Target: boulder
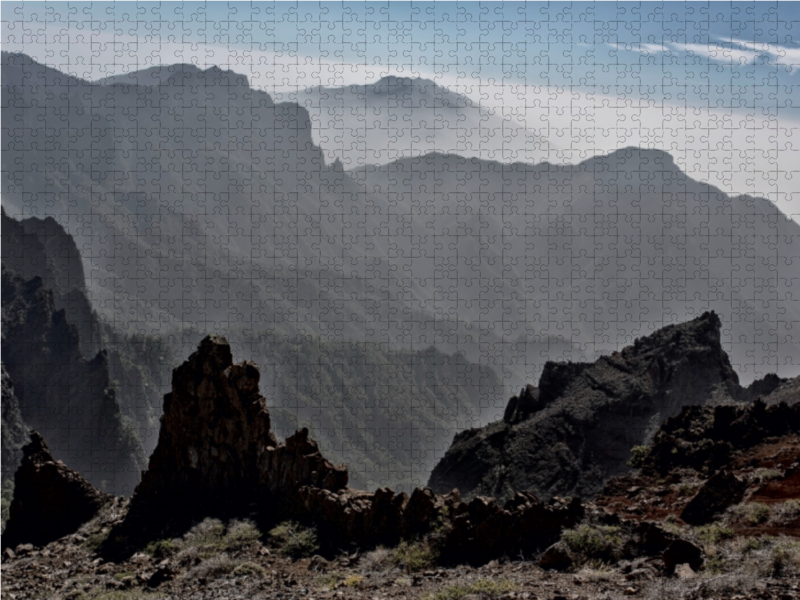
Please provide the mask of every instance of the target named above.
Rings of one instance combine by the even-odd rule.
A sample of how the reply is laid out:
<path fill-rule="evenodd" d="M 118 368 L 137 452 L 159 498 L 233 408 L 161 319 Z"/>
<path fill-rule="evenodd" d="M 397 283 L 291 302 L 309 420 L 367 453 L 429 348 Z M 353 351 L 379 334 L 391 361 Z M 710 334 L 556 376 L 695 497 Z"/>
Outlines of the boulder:
<path fill-rule="evenodd" d="M 537 564 L 542 568 L 548 570 L 565 571 L 571 567 L 574 561 L 571 553 L 567 545 L 562 540 L 548 547 L 545 551 L 538 559 Z"/>
<path fill-rule="evenodd" d="M 693 543 L 683 539 L 678 539 L 671 542 L 662 555 L 666 573 L 670 575 L 674 573 L 678 565 L 688 564 L 692 571 L 697 571 L 702 567 L 704 560 L 704 554 L 702 549 Z"/>
<path fill-rule="evenodd" d="M 748 484 L 741 480 L 729 471 L 721 470 L 707 480 L 685 507 L 680 516 L 687 523 L 694 525 L 701 525 L 707 523 L 730 506 L 741 501 Z"/>
<path fill-rule="evenodd" d="M 113 497 L 94 488 L 77 472 L 68 468 L 61 462 L 54 459 L 41 435 L 31 430 L 29 443 L 23 447 L 23 461 L 15 476 L 14 497 L 10 507 L 10 516 L 2 540 L 2 548 L 14 548 L 21 544 L 32 544 L 36 546 L 44 546 L 50 542 L 75 532 L 81 525 L 94 517 Z"/>

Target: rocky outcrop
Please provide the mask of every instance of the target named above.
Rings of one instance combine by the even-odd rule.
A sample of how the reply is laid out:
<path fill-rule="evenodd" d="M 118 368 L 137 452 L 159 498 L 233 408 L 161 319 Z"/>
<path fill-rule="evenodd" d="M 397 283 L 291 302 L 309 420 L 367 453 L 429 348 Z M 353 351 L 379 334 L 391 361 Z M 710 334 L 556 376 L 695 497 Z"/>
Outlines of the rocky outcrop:
<path fill-rule="evenodd" d="M 12 548 L 25 543 L 41 546 L 76 531 L 78 527 L 95 516 L 104 504 L 112 500 L 112 496 L 99 492 L 77 472 L 66 467 L 63 462 L 54 459 L 42 437 L 35 431 L 31 431 L 29 443 L 23 447 L 24 458 L 15 476 L 14 498 L 10 507 L 10 517 L 2 537 L 2 546 Z"/>
<path fill-rule="evenodd" d="M 601 358 L 592 364 L 547 363 L 537 388 L 528 388 L 510 403 L 503 421 L 458 433 L 446 454 L 433 471 L 428 485 L 438 493 L 457 488 L 468 497 L 480 494 L 507 498 L 517 490 L 528 490 L 540 496 L 567 495 L 593 496 L 608 479 L 626 471 L 631 448 L 646 442 L 664 420 L 678 414 L 684 405 L 705 404 L 718 389 L 738 388 L 738 379 L 720 343 L 720 319 L 710 311 L 691 321 L 665 327 L 619 352 Z"/>
<path fill-rule="evenodd" d="M 665 474 L 677 468 L 689 468 L 699 471 L 713 472 L 727 464 L 734 452 L 752 447 L 770 437 L 800 434 L 800 393 L 791 406 L 783 402 L 769 406 L 761 399 L 748 406 L 724 405 L 710 407 L 688 406 L 678 415 L 667 420 L 656 435 L 653 445 L 645 459 L 642 469 L 643 473 Z"/>
<path fill-rule="evenodd" d="M 468 504 L 461 501 L 457 490 L 443 497 L 426 488 L 416 488 L 410 496 L 384 487 L 371 493 L 347 488 L 348 474 L 345 466 L 335 466 L 325 459 L 304 428 L 279 444 L 271 430 L 270 416 L 259 390 L 260 370 L 251 362 L 233 363 L 230 347 L 224 338 L 209 335 L 184 364 L 174 371 L 172 392 L 166 395 L 158 444 L 134 496 L 124 525 L 125 536 L 148 536 L 148 532 L 181 527 L 205 517 L 248 517 L 266 525 L 288 517 L 316 525 L 321 545 L 328 549 L 396 543 L 400 540 L 438 531 L 442 561 L 482 563 L 510 552 L 532 552 L 553 542 L 563 528 L 575 524 L 584 513 L 580 501 L 540 503 L 532 494 L 518 494 L 502 507 L 493 499 L 477 498 Z"/>
<path fill-rule="evenodd" d="M 747 486 L 746 482 L 741 480 L 732 473 L 725 470 L 721 470 L 707 481 L 703 485 L 683 510 L 680 516 L 687 523 L 694 525 L 701 525 L 710 521 L 717 515 L 721 513 L 731 505 L 739 503 L 742 499 Z"/>
<path fill-rule="evenodd" d="M 5 368 L 4 363 L 0 367 L 2 371 L 2 427 L 0 427 L 0 433 L 2 437 L 2 482 L 11 480 L 20 463 L 22 456 L 22 448 L 27 438 L 26 433 L 27 429 L 24 424 L 17 399 L 14 393 L 13 383 Z"/>
<path fill-rule="evenodd" d="M 271 430 L 269 412 L 259 391 L 260 372 L 253 362 L 233 364 L 230 346 L 224 338 L 210 335 L 202 341 L 198 350 L 173 373 L 172 392 L 166 395 L 158 443 L 132 501 L 129 515 L 134 521 L 139 517 L 162 524 L 172 521 L 186 521 L 199 516 L 242 516 L 257 511 L 285 511 L 297 489 L 305 485 L 332 491 L 344 489 L 348 483 L 346 467 L 336 467 L 322 457 L 315 442 L 309 439 L 307 430 L 301 430 L 280 445 Z"/>
<path fill-rule="evenodd" d="M 39 431 L 50 442 L 54 456 L 78 471 L 95 485 L 111 492 L 129 495 L 137 482 L 144 458 L 140 443 L 130 425 L 123 417 L 110 380 L 106 352 L 100 352 L 90 361 L 82 356 L 77 328 L 67 321 L 65 310 L 56 310 L 54 293 L 45 286 L 41 276 L 26 280 L 2 264 L 2 361 L 12 381 L 22 417 L 26 425 Z"/>

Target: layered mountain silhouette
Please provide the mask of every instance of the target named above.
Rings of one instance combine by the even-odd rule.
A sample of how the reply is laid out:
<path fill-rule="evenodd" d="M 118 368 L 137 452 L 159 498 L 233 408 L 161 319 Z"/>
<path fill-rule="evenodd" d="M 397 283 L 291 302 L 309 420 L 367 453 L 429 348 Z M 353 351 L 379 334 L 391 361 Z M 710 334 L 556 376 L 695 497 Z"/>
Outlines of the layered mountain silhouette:
<path fill-rule="evenodd" d="M 462 350 L 470 361 L 491 360 L 505 382 L 516 387 L 538 376 L 545 359 L 594 357 L 661 326 L 715 310 L 727 318 L 722 340 L 745 381 L 770 371 L 794 375 L 797 345 L 791 330 L 800 317 L 789 266 L 798 252 L 798 227 L 765 199 L 731 196 L 685 176 L 665 152 L 630 148 L 572 165 L 506 163 L 437 152 L 343 173 L 341 164 L 326 165 L 323 150 L 314 143 L 310 113 L 295 103 L 275 103 L 267 93 L 250 88 L 245 77 L 215 68 L 205 70 L 189 65 L 161 67 L 93 83 L 72 78 L 17 54 L 3 54 L 3 205 L 21 215 L 55 216 L 75 238 L 89 275 L 88 288 L 98 310 L 141 332 L 190 325 L 204 332 L 257 322 L 283 333 L 381 341 L 400 347 L 436 347 L 448 352 Z M 465 105 L 466 101 L 426 82 L 386 79 L 357 92 L 384 99 L 410 98 L 410 109 Z"/>
<path fill-rule="evenodd" d="M 800 228 L 765 199 L 733 196 L 685 176 L 666 152 L 628 148 L 574 165 L 512 163 L 437 152 L 436 137 L 475 118 L 480 125 L 470 143 L 503 148 L 506 142 L 484 141 L 482 108 L 430 82 L 392 78 L 345 91 L 316 90 L 309 103 L 278 102 L 234 72 L 183 65 L 158 67 L 97 82 L 84 81 L 39 64 L 23 54 L 2 54 L 2 190 L 4 210 L 21 223 L 12 237 L 34 253 L 31 234 L 56 244 L 72 262 L 43 287 L 53 291 L 53 311 L 87 315 L 76 307 L 82 293 L 101 318 L 73 324 L 90 328 L 77 337 L 81 355 L 89 358 L 112 334 L 101 323 L 111 323 L 130 337 L 163 333 L 180 356 L 208 332 L 225 333 L 236 351 L 257 349 L 270 357 L 282 346 L 288 352 L 276 373 L 289 378 L 268 383 L 279 429 L 288 432 L 295 423 L 282 409 L 323 429 L 312 432 L 326 449 L 344 457 L 354 447 L 383 448 L 365 461 L 365 483 L 373 466 L 383 462 L 393 426 L 369 441 L 341 418 L 381 414 L 382 397 L 351 392 L 360 385 L 418 377 L 421 384 L 404 388 L 403 398 L 424 398 L 440 407 L 421 420 L 424 444 L 442 448 L 455 429 L 485 425 L 502 417 L 504 404 L 495 383 L 515 388 L 538 379 L 546 361 L 588 361 L 661 328 L 715 310 L 723 319 L 719 342 L 745 383 L 768 372 L 795 376 L 800 310 L 791 269 L 800 243 Z M 334 135 L 337 121 L 317 125 L 309 111 L 357 97 L 369 105 L 397 108 L 435 137 L 393 162 L 345 171 L 342 162 L 329 163 L 313 136 Z M 342 356 L 321 369 L 334 381 L 335 397 L 326 407 L 303 379 L 322 370 L 301 360 L 310 347 L 323 357 Z M 146 402 L 137 418 L 146 450 L 155 447 L 156 403 Z M 109 353 L 110 382 L 139 364 L 159 355 L 149 350 L 117 360 Z M 487 385 L 465 398 L 453 378 L 468 371 Z M 431 455 L 395 462 L 397 472 L 426 471 L 434 464 Z M 79 253 L 86 286 L 72 286 L 76 271 Z M 23 411 L 19 379 L 6 364 Z M 50 230 L 56 225 L 72 238 L 71 246 Z M 362 143 L 362 129 L 352 129 L 352 143 Z M 429 113 L 446 115 L 428 129 Z M 442 428 L 436 421 L 459 413 Z"/>

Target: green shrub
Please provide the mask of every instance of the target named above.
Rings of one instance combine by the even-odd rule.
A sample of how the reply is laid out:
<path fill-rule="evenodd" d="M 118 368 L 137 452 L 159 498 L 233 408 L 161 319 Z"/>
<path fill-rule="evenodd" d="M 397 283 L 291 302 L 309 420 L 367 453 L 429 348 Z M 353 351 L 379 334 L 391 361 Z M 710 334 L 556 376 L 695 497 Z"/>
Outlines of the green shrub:
<path fill-rule="evenodd" d="M 779 504 L 774 505 L 772 508 L 771 520 L 773 524 L 781 526 L 786 525 L 800 518 L 800 500 L 792 499 Z"/>
<path fill-rule="evenodd" d="M 266 574 L 264 567 L 252 562 L 245 562 L 236 566 L 233 570 L 233 574 L 235 577 L 250 576 L 263 578 Z"/>
<path fill-rule="evenodd" d="M 615 558 L 622 546 L 619 527 L 584 524 L 575 529 L 563 531 L 562 539 L 571 551 L 580 558 L 584 560 L 591 558 Z"/>
<path fill-rule="evenodd" d="M 649 453 L 649 447 L 647 446 L 638 445 L 632 447 L 630 453 L 630 458 L 627 465 L 635 469 L 639 469 L 643 467 L 646 458 Z"/>
<path fill-rule="evenodd" d="M 767 522 L 771 515 L 771 508 L 767 505 L 759 503 L 749 503 L 736 506 L 731 511 L 739 520 L 743 520 L 748 524 L 752 526 L 760 525 Z"/>
<path fill-rule="evenodd" d="M 434 566 L 439 554 L 424 541 L 417 541 L 413 542 L 403 541 L 396 547 L 392 553 L 392 561 L 395 566 L 405 569 L 408 573 L 419 571 Z"/>
<path fill-rule="evenodd" d="M 717 544 L 724 540 L 732 539 L 734 536 L 734 530 L 730 528 L 726 528 L 716 524 L 702 526 L 697 528 L 696 532 L 699 538 L 705 542 L 713 544 Z"/>
<path fill-rule="evenodd" d="M 449 586 L 438 592 L 429 594 L 424 596 L 424 600 L 459 600 L 469 595 L 475 595 L 485 598 L 491 599 L 498 598 L 502 595 L 517 591 L 518 586 L 512 582 L 507 580 L 494 580 L 482 579 L 475 582 L 466 584 L 457 584 Z"/>
<path fill-rule="evenodd" d="M 315 585 L 328 591 L 331 591 L 346 579 L 345 576 L 338 572 L 332 572 L 318 576 L 314 581 Z"/>
<path fill-rule="evenodd" d="M 251 521 L 231 521 L 226 525 L 216 519 L 209 518 L 191 529 L 177 544 L 179 550 L 195 546 L 200 553 L 206 557 L 225 552 L 233 552 L 243 549 L 261 538 L 261 534 Z"/>
<path fill-rule="evenodd" d="M 178 552 L 180 548 L 178 544 L 173 539 L 163 539 L 151 542 L 145 547 L 144 552 L 154 558 L 160 560 L 166 558 Z"/>
<path fill-rule="evenodd" d="M 307 528 L 297 523 L 290 521 L 279 524 L 270 531 L 270 539 L 277 548 L 279 553 L 294 558 L 309 557 L 316 553 L 319 548 L 315 530 L 312 528 Z"/>

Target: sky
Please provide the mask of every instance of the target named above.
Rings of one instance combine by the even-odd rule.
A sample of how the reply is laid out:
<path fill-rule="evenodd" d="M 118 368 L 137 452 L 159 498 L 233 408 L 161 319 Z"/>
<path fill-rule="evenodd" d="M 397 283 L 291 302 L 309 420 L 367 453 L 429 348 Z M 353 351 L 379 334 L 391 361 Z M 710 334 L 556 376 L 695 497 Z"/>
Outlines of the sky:
<path fill-rule="evenodd" d="M 551 162 L 575 162 L 631 144 L 668 150 L 687 173 L 730 192 L 766 196 L 787 214 L 800 221 L 800 96 L 794 93 L 800 83 L 800 2 L 553 3 L 415 2 L 328 3 L 194 2 L 40 3 L 1 2 L 2 50 L 23 52 L 48 65 L 89 80 L 179 62 L 227 68 L 249 76 L 251 84 L 281 98 L 303 87 L 363 84 L 391 75 L 427 78 L 460 93 L 551 140 Z"/>

